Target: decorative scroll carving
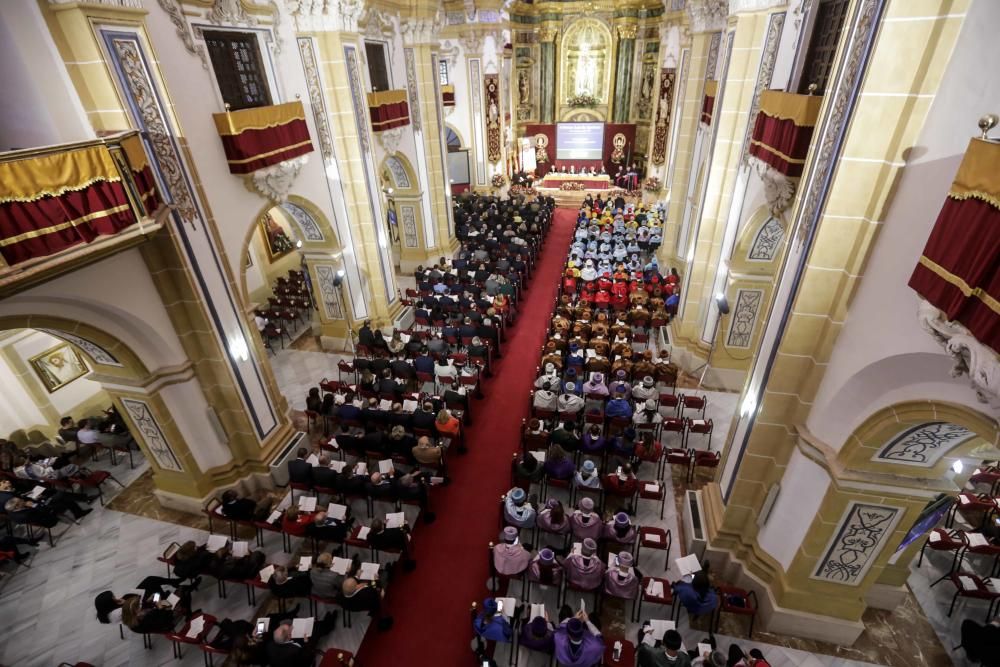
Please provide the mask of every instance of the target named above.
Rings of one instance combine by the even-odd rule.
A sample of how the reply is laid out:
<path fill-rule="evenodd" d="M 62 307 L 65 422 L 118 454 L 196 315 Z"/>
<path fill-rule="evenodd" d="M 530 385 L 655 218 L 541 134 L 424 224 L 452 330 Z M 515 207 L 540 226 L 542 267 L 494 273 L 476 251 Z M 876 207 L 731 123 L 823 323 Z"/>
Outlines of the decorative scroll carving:
<path fill-rule="evenodd" d="M 635 39 L 637 32 L 637 24 L 627 24 L 625 25 L 617 25 L 616 29 L 619 39 Z"/>
<path fill-rule="evenodd" d="M 138 399 L 122 397 L 120 400 L 134 426 L 157 466 L 164 470 L 183 472 L 184 470 L 146 403 Z"/>
<path fill-rule="evenodd" d="M 321 242 L 325 240 L 324 236 L 319 226 L 310 214 L 296 204 L 285 201 L 279 206 L 295 220 L 301 231 L 304 240 L 312 242 Z"/>
<path fill-rule="evenodd" d="M 906 429 L 898 434 L 872 457 L 871 461 L 901 464 L 923 467 L 932 467 L 950 450 L 975 437 L 975 433 L 964 427 L 946 422 L 929 422 Z"/>
<path fill-rule="evenodd" d="M 412 46 L 422 44 L 430 44 L 437 45 L 438 41 L 438 34 L 442 26 L 438 17 L 434 18 L 422 18 L 424 19 L 411 18 L 401 21 L 400 26 L 400 32 L 405 46 Z"/>
<path fill-rule="evenodd" d="M 755 125 L 760 106 L 760 100 L 762 91 L 771 85 L 780 39 L 786 16 L 784 12 L 772 14 L 769 19 L 760 66 L 757 77 L 742 149 L 742 160 L 746 163 L 752 131 Z"/>
<path fill-rule="evenodd" d="M 77 335 L 68 333 L 58 330 L 42 328 L 36 328 L 36 330 L 46 333 L 55 337 L 66 341 L 74 345 L 82 350 L 97 364 L 116 367 L 122 367 L 123 365 L 117 358 L 104 348 L 88 340 Z"/>
<path fill-rule="evenodd" d="M 308 155 L 303 155 L 255 171 L 248 175 L 253 189 L 270 201 L 277 202 L 285 201 L 293 183 L 308 159 Z"/>
<path fill-rule="evenodd" d="M 388 155 L 395 155 L 398 151 L 399 146 L 402 138 L 403 131 L 403 127 L 396 127 L 378 133 L 378 139 Z"/>
<path fill-rule="evenodd" d="M 326 161 L 333 156 L 333 150 L 332 137 L 329 124 L 326 116 L 322 85 L 320 79 L 312 39 L 308 37 L 301 37 L 297 39 L 301 58 L 303 65 L 311 109 L 322 155 Z"/>
<path fill-rule="evenodd" d="M 763 300 L 763 290 L 757 289 L 739 289 L 732 315 L 729 333 L 727 337 L 726 347 L 734 348 L 749 348 L 757 315 Z"/>
<path fill-rule="evenodd" d="M 970 384 L 977 394 L 978 400 L 996 409 L 1000 409 L 1000 361 L 996 352 L 976 339 L 967 328 L 956 322 L 946 320 L 944 313 L 926 300 L 921 298 L 918 307 L 918 319 L 923 329 L 929 333 L 945 350 L 953 359 L 955 364 L 951 372 L 951 377 L 969 376 Z"/>
<path fill-rule="evenodd" d="M 400 206 L 400 213 L 403 229 L 403 239 L 405 247 L 412 248 L 416 248 L 419 244 L 417 232 L 414 207 L 410 206 Z"/>
<path fill-rule="evenodd" d="M 208 69 L 208 59 L 204 46 L 196 44 L 192 33 L 183 13 L 179 0 L 158 0 L 158 4 L 167 14 L 170 20 L 175 26 L 177 35 L 181 40 L 185 48 L 190 54 L 198 56 L 202 63 L 203 68 Z"/>
<path fill-rule="evenodd" d="M 774 217 L 770 217 L 759 229 L 747 254 L 747 261 L 773 262 L 784 238 L 784 229 L 780 221 Z"/>
<path fill-rule="evenodd" d="M 883 505 L 872 505 L 851 501 L 837 529 L 811 578 L 849 585 L 859 585 L 890 537 L 902 512 L 901 508 Z"/>
<path fill-rule="evenodd" d="M 706 79 L 716 80 L 716 73 L 718 62 L 718 56 L 721 43 L 722 33 L 719 32 L 712 35 L 710 39 L 706 67 Z"/>
<path fill-rule="evenodd" d="M 339 288 L 334 284 L 336 273 L 336 269 L 334 265 L 320 264 L 314 264 L 313 267 L 317 276 L 320 298 L 324 308 L 324 312 L 328 319 L 343 319 L 343 314 L 341 304 Z"/>
<path fill-rule="evenodd" d="M 421 118 L 419 106 L 419 101 L 415 68 L 415 57 L 412 48 L 404 48 L 404 57 L 407 82 L 408 100 L 411 123 L 415 132 L 421 131 Z"/>
<path fill-rule="evenodd" d="M 368 116 L 368 107 L 363 91 L 356 49 L 349 47 L 345 47 L 345 62 L 347 69 L 353 103 L 353 110 L 355 115 L 361 147 L 364 152 L 371 152 L 370 139 L 367 129 L 369 121 Z"/>
<path fill-rule="evenodd" d="M 792 205 L 799 179 L 786 176 L 755 157 L 750 157 L 748 161 L 760 178 L 764 186 L 764 193 L 770 213 L 777 218 Z"/>

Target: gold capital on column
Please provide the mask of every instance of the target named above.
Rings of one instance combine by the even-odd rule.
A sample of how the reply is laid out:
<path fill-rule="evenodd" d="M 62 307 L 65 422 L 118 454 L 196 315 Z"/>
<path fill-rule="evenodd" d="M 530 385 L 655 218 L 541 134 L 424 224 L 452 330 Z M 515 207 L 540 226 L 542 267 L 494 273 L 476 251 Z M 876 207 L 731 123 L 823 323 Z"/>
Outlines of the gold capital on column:
<path fill-rule="evenodd" d="M 553 27 L 546 27 L 540 29 L 538 33 L 540 42 L 554 42 L 558 33 L 558 29 Z"/>
<path fill-rule="evenodd" d="M 619 39 L 635 39 L 637 34 L 637 24 L 626 24 L 624 25 L 617 25 L 616 28 Z"/>

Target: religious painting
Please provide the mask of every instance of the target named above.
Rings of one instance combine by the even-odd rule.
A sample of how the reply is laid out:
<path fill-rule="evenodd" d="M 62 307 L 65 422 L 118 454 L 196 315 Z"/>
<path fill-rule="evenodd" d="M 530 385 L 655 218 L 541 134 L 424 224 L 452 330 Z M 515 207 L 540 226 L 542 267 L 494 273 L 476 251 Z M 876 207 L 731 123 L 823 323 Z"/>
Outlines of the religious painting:
<path fill-rule="evenodd" d="M 259 220 L 260 229 L 269 260 L 271 263 L 295 249 L 292 232 L 287 223 L 283 218 L 273 215 L 268 211 Z"/>
<path fill-rule="evenodd" d="M 638 119 L 643 120 L 648 120 L 651 118 L 654 101 L 654 95 L 656 84 L 656 66 L 655 62 L 644 62 L 642 66 L 640 77 L 636 108 Z"/>
<path fill-rule="evenodd" d="M 669 129 L 671 123 L 673 94 L 676 72 L 675 68 L 662 68 L 660 75 L 660 82 L 659 93 L 654 130 L 652 154 L 651 156 L 653 164 L 659 165 L 665 162 Z"/>
<path fill-rule="evenodd" d="M 29 363 L 49 393 L 52 393 L 87 374 L 89 370 L 79 353 L 75 348 L 67 343 L 62 343 L 30 359 Z"/>
<path fill-rule="evenodd" d="M 609 95 L 612 46 L 612 36 L 607 26 L 600 21 L 590 18 L 584 18 L 576 21 L 565 31 L 562 42 L 561 76 L 563 101 L 571 106 L 592 106 L 605 103 Z"/>
<path fill-rule="evenodd" d="M 549 142 L 548 136 L 542 133 L 539 133 L 534 136 L 535 152 L 535 160 L 537 164 L 546 163 L 549 161 L 549 156 L 547 152 L 547 147 Z"/>
<path fill-rule="evenodd" d="M 500 105 L 500 91 L 499 78 L 497 74 L 485 74 L 484 79 L 484 84 L 486 100 L 486 130 L 487 160 L 492 163 L 498 162 L 501 158 L 501 128 Z"/>

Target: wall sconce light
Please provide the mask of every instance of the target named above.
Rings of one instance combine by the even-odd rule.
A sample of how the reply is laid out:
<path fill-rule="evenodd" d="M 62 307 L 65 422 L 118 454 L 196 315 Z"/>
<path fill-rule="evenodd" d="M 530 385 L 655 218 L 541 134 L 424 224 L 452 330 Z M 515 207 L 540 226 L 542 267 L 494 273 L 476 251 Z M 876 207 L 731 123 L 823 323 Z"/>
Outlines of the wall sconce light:
<path fill-rule="evenodd" d="M 954 461 L 951 467 L 953 472 L 956 474 L 961 474 L 963 470 L 964 466 L 963 462 L 959 459 Z"/>

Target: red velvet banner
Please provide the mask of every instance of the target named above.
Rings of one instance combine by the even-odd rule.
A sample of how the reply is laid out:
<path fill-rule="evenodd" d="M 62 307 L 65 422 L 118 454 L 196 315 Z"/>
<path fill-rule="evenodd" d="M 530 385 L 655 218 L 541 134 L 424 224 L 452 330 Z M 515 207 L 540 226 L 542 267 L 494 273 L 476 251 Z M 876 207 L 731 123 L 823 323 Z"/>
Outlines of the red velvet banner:
<path fill-rule="evenodd" d="M 78 244 L 87 243 L 102 235 L 112 235 L 134 224 L 136 220 L 129 205 L 123 184 L 119 182 L 98 181 L 80 190 L 63 192 L 59 197 L 46 196 L 34 201 L 11 201 L 0 204 L 0 252 L 9 265 L 13 265 L 34 258 L 47 256 Z"/>
<path fill-rule="evenodd" d="M 759 112 L 755 123 L 750 146 L 750 154 L 769 165 L 781 173 L 790 177 L 797 177 L 801 176 L 814 128 L 797 126 L 792 120 L 773 118 L 763 112 Z"/>
<path fill-rule="evenodd" d="M 1000 210 L 988 202 L 976 198 L 958 199 L 948 196 L 943 206 L 920 259 L 908 284 L 929 302 L 944 312 L 948 320 L 958 322 L 968 328 L 976 339 L 996 351 L 1000 351 L 1000 247 Z"/>
<path fill-rule="evenodd" d="M 137 187 L 142 204 L 147 215 L 151 216 L 158 209 L 162 202 L 155 185 L 155 181 L 151 167 L 147 164 L 145 167 L 138 171 L 133 171 L 133 178 Z"/>
<path fill-rule="evenodd" d="M 258 129 L 246 129 L 235 135 L 220 135 L 224 148 L 231 173 L 244 174 L 314 151 L 305 120 L 301 118 L 295 118 L 284 124 Z"/>
<path fill-rule="evenodd" d="M 701 123 L 708 125 L 711 125 L 714 103 L 714 97 L 706 94 L 703 101 L 701 116 Z"/>
<path fill-rule="evenodd" d="M 536 165 L 535 174 L 538 178 L 553 170 L 556 165 L 567 168 L 574 166 L 578 172 L 582 169 L 593 167 L 598 170 L 603 165 L 607 173 L 613 177 L 620 166 L 627 166 L 624 161 L 634 161 L 635 147 L 635 133 L 636 129 L 634 124 L 626 124 L 604 123 L 603 160 L 557 160 L 556 124 L 528 124 L 524 126 L 525 136 L 532 139 L 532 143 L 536 145 Z M 611 161 L 614 150 L 614 136 L 619 133 L 625 135 L 625 144 L 623 148 L 623 160 L 620 164 Z M 539 133 L 546 136 L 548 143 L 544 150 L 547 162 L 538 162 L 538 149 L 534 139 Z"/>
<path fill-rule="evenodd" d="M 376 107 L 369 107 L 373 130 L 378 132 L 411 124 L 410 123 L 408 104 L 405 100 L 399 102 L 382 104 Z"/>
<path fill-rule="evenodd" d="M 454 91 L 442 91 L 442 105 L 445 107 L 454 107 L 456 104 Z"/>

